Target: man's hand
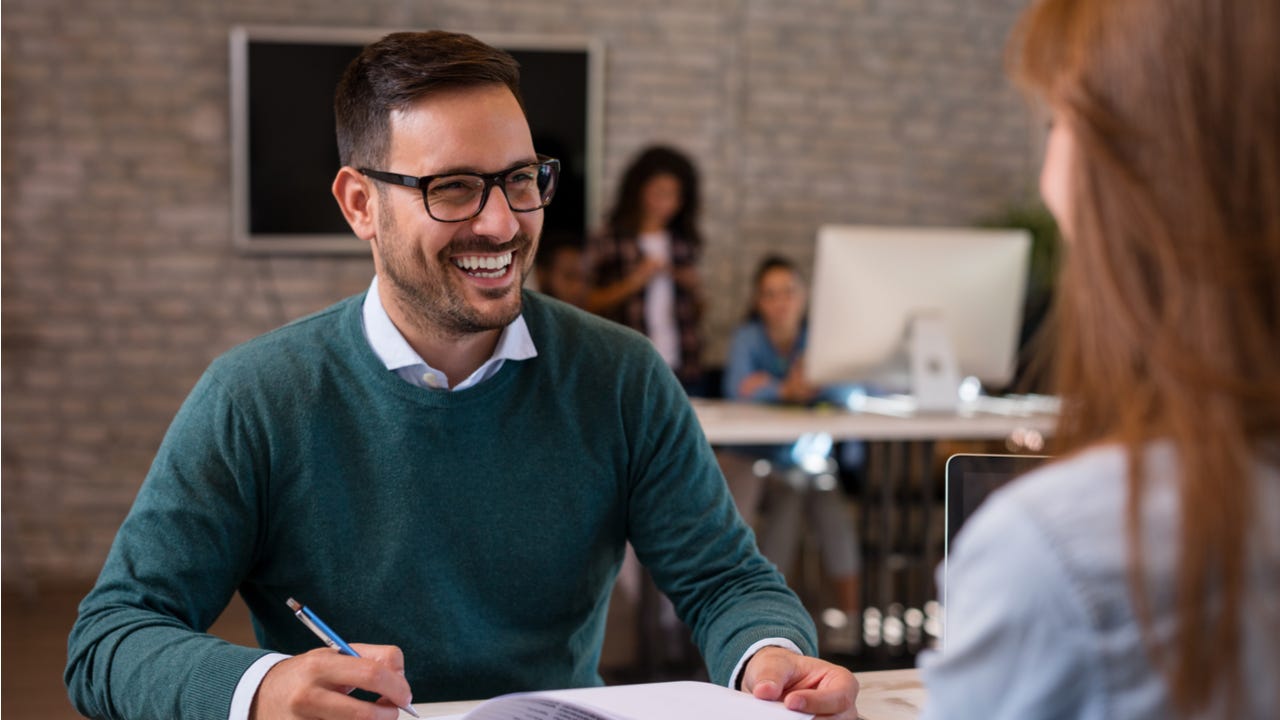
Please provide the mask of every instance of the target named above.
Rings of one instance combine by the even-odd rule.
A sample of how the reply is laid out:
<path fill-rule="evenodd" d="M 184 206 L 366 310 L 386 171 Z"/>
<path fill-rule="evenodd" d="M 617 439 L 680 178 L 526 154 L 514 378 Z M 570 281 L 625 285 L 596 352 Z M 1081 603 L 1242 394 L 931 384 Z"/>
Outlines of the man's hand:
<path fill-rule="evenodd" d="M 849 670 L 819 659 L 803 656 L 781 647 L 766 647 L 757 652 L 748 662 L 742 676 L 742 689 L 762 700 L 781 700 L 788 709 L 834 720 L 857 720 L 855 702 L 859 683 Z"/>
<path fill-rule="evenodd" d="M 395 720 L 400 712 L 396 706 L 411 704 L 411 692 L 404 675 L 404 659 L 400 649 L 393 646 L 351 644 L 361 657 L 357 658 L 339 653 L 329 648 L 322 648 L 279 662 L 267 672 L 255 695 L 249 715 L 250 720 L 271 720 L 291 718 L 358 718 L 362 720 Z M 355 687 L 381 696 L 377 703 L 370 703 L 347 696 Z"/>

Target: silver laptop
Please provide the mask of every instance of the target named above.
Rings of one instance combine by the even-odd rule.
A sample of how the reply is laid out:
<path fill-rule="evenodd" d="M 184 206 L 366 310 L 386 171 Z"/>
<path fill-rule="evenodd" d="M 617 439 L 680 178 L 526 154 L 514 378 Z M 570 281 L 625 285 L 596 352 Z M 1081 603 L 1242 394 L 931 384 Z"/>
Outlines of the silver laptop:
<path fill-rule="evenodd" d="M 948 563 L 951 545 L 964 523 L 992 492 L 1019 476 L 1028 472 L 1047 460 L 1049 456 L 978 454 L 955 454 L 948 459 L 945 469 L 945 521 L 942 584 L 943 642 L 945 642 L 946 627 L 954 619 L 947 616 L 947 593 L 951 585 Z"/>

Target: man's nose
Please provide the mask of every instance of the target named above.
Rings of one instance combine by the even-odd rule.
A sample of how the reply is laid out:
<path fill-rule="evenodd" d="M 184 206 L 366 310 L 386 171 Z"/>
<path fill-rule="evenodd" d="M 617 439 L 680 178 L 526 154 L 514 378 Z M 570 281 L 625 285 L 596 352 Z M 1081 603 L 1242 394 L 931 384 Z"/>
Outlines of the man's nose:
<path fill-rule="evenodd" d="M 503 242 L 510 239 L 518 232 L 519 223 L 512 210 L 501 187 L 495 185 L 489 189 L 489 195 L 482 210 L 472 221 L 474 231 L 477 235 L 500 238 Z"/>

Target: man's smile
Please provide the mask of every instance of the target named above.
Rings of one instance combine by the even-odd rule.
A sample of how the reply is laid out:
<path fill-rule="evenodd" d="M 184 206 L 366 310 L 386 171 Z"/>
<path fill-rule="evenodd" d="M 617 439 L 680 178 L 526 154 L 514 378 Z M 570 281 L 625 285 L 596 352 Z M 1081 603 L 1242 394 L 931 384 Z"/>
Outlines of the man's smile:
<path fill-rule="evenodd" d="M 494 279 L 503 277 L 511 267 L 514 253 L 510 251 L 497 255 L 479 255 L 475 254 L 454 256 L 449 259 L 453 264 L 468 275 L 479 278 Z"/>

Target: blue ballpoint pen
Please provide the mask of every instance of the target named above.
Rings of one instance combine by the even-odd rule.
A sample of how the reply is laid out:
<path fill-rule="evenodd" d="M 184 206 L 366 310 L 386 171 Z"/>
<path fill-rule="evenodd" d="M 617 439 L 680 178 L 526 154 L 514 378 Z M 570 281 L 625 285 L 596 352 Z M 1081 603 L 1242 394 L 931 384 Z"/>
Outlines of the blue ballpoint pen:
<path fill-rule="evenodd" d="M 329 647 L 347 655 L 357 658 L 361 656 L 343 640 L 311 610 L 292 598 L 287 598 L 287 604 L 294 612 L 295 616 Z M 405 712 L 416 718 L 421 716 L 409 705 L 397 706 Z"/>

